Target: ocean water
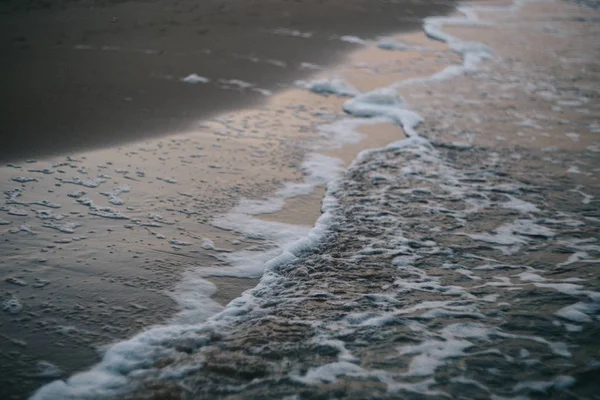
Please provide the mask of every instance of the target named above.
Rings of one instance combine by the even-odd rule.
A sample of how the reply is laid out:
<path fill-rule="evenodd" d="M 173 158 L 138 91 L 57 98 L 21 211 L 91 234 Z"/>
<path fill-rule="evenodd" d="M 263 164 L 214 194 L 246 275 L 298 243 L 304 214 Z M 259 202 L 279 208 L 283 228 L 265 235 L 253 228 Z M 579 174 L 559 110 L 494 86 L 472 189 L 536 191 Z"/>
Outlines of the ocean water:
<path fill-rule="evenodd" d="M 595 264 L 600 263 L 597 163 L 597 86 L 586 70 L 573 67 L 583 82 L 579 87 L 554 84 L 554 71 L 532 68 L 531 59 L 511 60 L 496 54 L 493 48 L 463 38 L 452 29 L 493 29 L 498 23 L 526 25 L 519 18 L 540 17 L 536 30 L 569 39 L 579 34 L 579 27 L 551 25 L 538 14 L 524 14 L 527 1 L 501 7 L 469 6 L 459 8 L 460 16 L 426 19 L 423 30 L 431 39 L 443 42 L 463 60 L 427 78 L 421 77 L 366 91 L 340 77 L 297 83 L 302 88 L 323 95 L 349 97 L 341 107 L 348 117 L 319 125 L 323 140 L 313 144 L 301 164 L 302 180 L 281 184 L 271 197 L 260 200 L 246 199 L 208 224 L 257 243 L 256 247 L 219 254 L 222 268 L 190 267 L 173 295 L 181 311 L 169 322 L 107 347 L 100 362 L 88 371 L 45 385 L 33 399 L 82 398 L 145 398 L 150 394 L 187 398 L 592 398 L 600 362 L 594 339 L 599 328 L 600 294 Z M 362 151 L 347 169 L 339 159 L 323 154 L 324 150 L 365 139 L 358 128 L 383 123 L 397 124 L 408 137 L 379 149 Z M 260 215 L 280 211 L 287 200 L 304 195 L 326 184 L 321 216 L 312 227 L 263 220 Z M 207 279 L 214 277 L 261 279 L 257 285 L 223 308 L 210 299 L 216 288 Z M 557 107 L 578 113 L 569 119 L 538 114 L 532 118 L 524 100 L 509 97 L 515 93 L 535 94 Z M 500 133 L 529 139 L 506 146 L 507 137 L 472 128 L 486 111 Z M 417 47 L 388 40 L 370 42 L 350 35 L 340 39 L 400 52 Z M 113 220 L 127 217 L 112 207 L 100 207 L 73 192 L 96 215 Z M 61 223 L 49 200 L 37 217 L 50 219 L 57 230 L 72 232 L 78 227 Z M 120 185 L 103 194 L 113 206 L 121 205 L 130 188 Z M 101 175 L 95 179 L 67 178 L 61 182 L 92 189 L 104 183 Z M 11 216 L 25 211 L 18 204 L 19 192 L 6 193 L 15 205 L 6 207 Z M 20 300 L 14 297 L 4 303 L 5 311 L 20 313 Z M 509 99 L 514 105 L 500 112 L 491 105 Z M 168 243 L 183 249 L 190 243 L 174 237 Z M 560 138 L 545 147 L 539 144 L 561 131 Z M 211 239 L 203 239 L 202 247 L 219 249 Z M 43 374 L 57 374 L 52 365 L 43 364 Z M 476 97 L 485 85 L 487 98 L 484 103 Z M 585 66 L 591 59 L 565 60 Z M 177 180 L 165 175 L 160 182 Z"/>

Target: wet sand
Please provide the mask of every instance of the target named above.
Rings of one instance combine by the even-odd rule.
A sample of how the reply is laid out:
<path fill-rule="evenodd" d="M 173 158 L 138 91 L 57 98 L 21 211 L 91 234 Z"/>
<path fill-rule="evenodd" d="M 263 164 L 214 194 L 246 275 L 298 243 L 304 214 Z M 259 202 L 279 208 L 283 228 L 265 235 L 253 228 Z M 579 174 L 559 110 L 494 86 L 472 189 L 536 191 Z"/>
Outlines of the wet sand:
<path fill-rule="evenodd" d="M 2 168 L 3 189 L 23 188 L 23 204 L 15 205 L 30 212 L 31 220 L 4 213 L 2 219 L 11 223 L 1 232 L 5 241 L 0 251 L 7 255 L 3 278 L 16 279 L 4 282 L 3 300 L 17 296 L 25 307 L 18 315 L 5 314 L 0 328 L 3 336 L 2 363 L 8 396 L 16 398 L 53 378 L 65 378 L 97 360 L 96 346 L 133 335 L 143 327 L 167 320 L 179 307 L 166 294 L 172 292 L 182 273 L 190 266 L 206 265 L 212 268 L 227 268 L 222 256 L 228 252 L 263 244 L 258 240 L 213 226 L 210 221 L 216 214 L 228 211 L 242 197 L 260 199 L 270 195 L 285 181 L 299 181 L 303 178 L 298 168 L 307 152 L 317 147 L 325 154 L 340 158 L 348 165 L 362 149 L 381 146 L 404 137 L 400 128 L 392 124 L 366 125 L 358 130 L 367 136 L 360 142 L 330 149 L 323 141 L 317 126 L 342 118 L 341 106 L 345 99 L 332 96 L 325 97 L 297 89 L 284 91 L 258 106 L 193 123 L 184 134 L 101 150 L 76 153 L 74 159 L 59 157 Z M 434 85 L 428 93 L 404 91 L 411 104 L 418 104 L 433 123 L 423 126 L 428 136 L 450 146 L 457 137 L 470 145 L 498 147 L 521 140 L 520 144 L 538 147 L 531 138 L 536 136 L 547 145 L 561 145 L 567 150 L 581 150 L 594 144 L 593 139 L 580 133 L 581 143 L 565 135 L 554 125 L 537 135 L 533 127 L 519 135 L 501 120 L 492 118 L 479 135 L 472 135 L 473 114 L 496 115 L 482 103 L 480 110 L 464 102 L 461 114 L 472 119 L 452 118 L 452 139 L 447 139 L 446 113 L 436 115 L 436 107 L 451 93 L 472 92 L 468 82 L 457 81 L 440 88 Z M 399 41 L 427 47 L 426 51 L 387 52 L 370 46 L 349 55 L 343 65 L 323 71 L 321 77 L 342 76 L 361 90 L 369 90 L 398 80 L 429 75 L 458 60 L 443 44 L 430 41 L 421 33 L 400 36 Z M 280 212 L 257 216 L 261 219 L 311 227 L 318 216 L 323 189 L 318 187 L 312 194 L 289 200 Z M 116 207 L 130 220 L 115 220 L 89 215 L 90 208 L 71 199 L 66 201 L 67 194 L 84 188 L 95 204 L 106 204 L 107 196 L 100 194 L 129 183 L 131 191 L 119 195 L 126 203 Z M 43 199 L 62 205 L 56 212 L 71 214 L 84 225 L 72 234 L 47 230 L 34 218 L 33 209 L 42 208 L 30 202 Z M 208 279 L 217 287 L 211 299 L 222 306 L 258 282 L 252 278 L 213 277 Z M 100 175 L 110 176 L 97 190 L 55 180 Z M 54 375 L 40 376 L 40 359 L 59 365 L 62 371 Z M 533 107 L 525 97 L 509 103 L 508 113 Z M 38 181 L 19 184 L 9 179 L 33 175 Z M 224 92 L 238 96 L 252 96 L 247 91 Z M 486 230 L 491 222 L 485 219 L 478 228 Z M 55 169 L 51 175 L 38 172 L 44 168 Z M 449 28 L 456 35 L 473 33 Z M 569 120 L 578 120 L 578 113 L 569 114 Z M 34 234 L 22 229 L 23 225 L 33 229 Z M 497 138 L 482 132 L 498 132 Z M 161 218 L 149 218 L 153 214 L 160 214 Z M 494 44 L 492 33 L 487 39 Z"/>
<path fill-rule="evenodd" d="M 359 128 L 367 137 L 361 142 L 340 148 L 322 137 L 317 126 L 342 118 L 341 106 L 345 98 L 319 95 L 295 88 L 273 96 L 264 96 L 250 88 L 237 90 L 224 84 L 189 85 L 172 79 L 164 83 L 177 92 L 160 91 L 149 97 L 161 102 L 172 95 L 174 104 L 182 99 L 181 90 L 204 90 L 213 86 L 215 96 L 201 97 L 210 111 L 243 103 L 255 106 L 203 120 L 204 102 L 200 111 L 187 109 L 190 118 L 176 117 L 188 129 L 175 135 L 96 150 L 78 151 L 74 149 L 103 147 L 112 141 L 107 134 L 85 134 L 80 146 L 66 147 L 60 136 L 44 135 L 35 138 L 48 137 L 62 155 L 68 149 L 72 157 L 52 156 L 54 146 L 36 150 L 33 140 L 16 143 L 18 157 L 44 155 L 36 160 L 20 161 L 2 168 L 2 191 L 20 188 L 22 195 L 14 198 L 7 192 L 1 220 L 2 254 L 2 302 L 17 298 L 23 308 L 17 313 L 2 313 L 2 396 L 19 399 L 50 379 L 65 377 L 98 361 L 97 347 L 131 336 L 147 326 L 166 321 L 181 308 L 172 297 L 183 272 L 191 266 L 227 267 L 222 257 L 229 252 L 259 245 L 261 241 L 212 226 L 211 219 L 230 210 L 242 197 L 258 199 L 268 196 L 284 182 L 303 180 L 299 167 L 306 153 L 316 148 L 349 164 L 361 149 L 380 146 L 403 137 L 401 130 L 393 126 Z M 456 60 L 452 52 L 444 52 L 445 61 L 408 68 L 403 53 L 372 49 L 355 51 L 339 69 L 324 69 L 320 74 L 324 77 L 347 74 L 360 89 L 368 89 L 368 78 L 391 68 L 394 79 L 429 74 Z M 257 34 L 268 36 L 286 51 L 293 51 L 285 63 L 307 61 L 323 65 L 335 61 L 331 48 L 347 51 L 355 46 L 332 38 L 334 30 L 324 29 L 309 39 L 285 34 L 266 34 L 261 21 Z M 272 53 L 233 54 L 229 47 L 217 58 L 237 72 L 222 77 L 249 80 L 261 88 L 271 87 L 244 73 L 259 73 L 268 84 L 273 76 L 271 69 L 288 71 L 279 78 L 288 86 L 294 78 L 316 71 L 285 68 L 266 62 Z M 110 80 L 123 77 L 110 69 L 129 57 L 138 57 L 142 71 L 147 62 L 140 57 L 160 56 L 132 46 L 133 52 L 97 47 L 107 36 L 99 36 L 103 39 L 83 47 L 58 49 L 88 62 L 87 52 L 98 55 L 107 69 L 99 77 Z M 322 188 L 310 195 L 291 200 L 281 212 L 260 216 L 265 219 L 311 227 L 319 214 Z M 153 132 L 140 129 L 140 135 L 164 135 L 166 129 L 156 121 L 162 117 L 151 108 L 135 106 L 133 114 L 104 122 L 81 116 L 81 121 L 105 129 L 112 122 L 133 128 L 144 122 L 160 128 Z M 209 278 L 216 287 L 212 313 L 255 284 L 257 279 Z M 74 111 L 87 102 L 86 97 L 74 96 L 65 110 L 62 102 L 44 102 L 45 106 L 59 107 L 48 113 L 66 123 L 81 114 Z M 43 18 L 66 10 L 14 11 L 23 18 Z M 349 24 L 346 33 L 361 35 L 380 33 L 381 26 L 366 25 L 358 31 Z M 120 213 L 117 218 L 100 216 L 95 208 L 102 205 Z M 45 62 L 71 62 L 59 52 L 44 58 Z M 93 99 L 93 108 L 101 120 L 107 108 Z M 180 75 L 203 71 L 186 69 L 187 58 L 183 54 Z M 129 80 L 102 86 L 111 91 L 128 85 Z M 129 134 L 113 138 L 120 143 L 137 139 Z M 59 371 L 45 371 L 43 361 L 58 366 Z M 123 40 L 131 38 L 118 30 L 110 34 Z M 36 124 L 46 117 L 18 120 Z M 35 73 L 38 86 L 44 88 L 43 76 Z M 107 14 L 130 3 L 109 6 Z M 74 223 L 72 229 L 58 230 L 65 222 Z M 23 52 L 43 52 L 49 49 L 33 47 Z M 28 216 L 10 214 L 12 208 L 26 212 Z M 146 76 L 134 85 L 146 85 L 150 77 Z M 413 40 L 428 41 L 421 32 Z M 148 118 L 135 117 L 135 112 L 143 112 Z M 16 182 L 23 176 L 36 180 Z M 121 201 L 113 204 L 112 192 Z M 79 190 L 87 193 L 72 197 Z"/>
<path fill-rule="evenodd" d="M 64 154 L 171 134 L 186 130 L 198 119 L 229 109 L 259 104 L 265 101 L 264 90 L 277 91 L 289 86 L 290 82 L 315 72 L 302 63 L 327 66 L 340 61 L 356 45 L 335 39 L 342 35 L 373 36 L 404 30 L 419 29 L 423 16 L 446 13 L 452 9 L 453 1 L 383 2 L 360 0 L 307 0 L 291 2 L 278 0 L 243 1 L 185 0 L 174 3 L 170 1 L 32 1 L 24 2 L 12 0 L 0 4 L 0 76 L 0 104 L 4 111 L 0 116 L 0 161 Z M 248 82 L 261 91 L 243 90 L 219 81 L 234 79 Z M 205 84 L 185 84 L 181 79 L 194 73 L 211 80 Z"/>

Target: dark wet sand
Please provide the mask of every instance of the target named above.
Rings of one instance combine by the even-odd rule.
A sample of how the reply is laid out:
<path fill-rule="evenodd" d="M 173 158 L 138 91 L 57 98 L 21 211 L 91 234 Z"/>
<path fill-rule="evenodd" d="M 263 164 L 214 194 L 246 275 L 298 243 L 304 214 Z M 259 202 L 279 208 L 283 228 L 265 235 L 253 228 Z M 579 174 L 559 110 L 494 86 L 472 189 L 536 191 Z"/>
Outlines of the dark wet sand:
<path fill-rule="evenodd" d="M 332 35 L 354 35 L 370 37 L 386 33 L 419 28 L 421 17 L 445 13 L 452 9 L 453 1 L 392 2 L 363 0 L 248 0 L 112 1 L 26 1 L 8 0 L 0 3 L 0 107 L 0 162 L 59 154 L 67 154 L 76 150 L 102 147 L 181 131 L 200 118 L 228 109 L 259 103 L 267 98 L 256 92 L 223 90 L 218 79 L 238 79 L 250 82 L 261 88 L 275 90 L 313 71 L 299 68 L 302 61 L 326 66 L 339 60 L 355 45 L 331 39 Z M 311 38 L 272 34 L 275 27 L 315 33 Z M 179 81 L 192 72 L 210 78 L 211 83 L 192 85 Z M 269 59 L 284 61 L 285 67 L 267 63 Z M 257 62 L 239 56 L 259 57 Z"/>

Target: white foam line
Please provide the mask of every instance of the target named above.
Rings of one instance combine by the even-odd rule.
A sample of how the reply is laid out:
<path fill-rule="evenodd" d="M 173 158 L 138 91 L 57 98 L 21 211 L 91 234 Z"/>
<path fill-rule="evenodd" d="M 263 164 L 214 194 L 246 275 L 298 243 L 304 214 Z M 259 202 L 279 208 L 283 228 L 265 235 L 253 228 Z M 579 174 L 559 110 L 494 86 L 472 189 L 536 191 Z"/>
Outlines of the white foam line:
<path fill-rule="evenodd" d="M 72 376 L 67 381 L 57 380 L 44 386 L 32 396 L 32 400 L 77 399 L 94 399 L 117 394 L 128 386 L 128 376 L 140 377 L 151 370 L 154 363 L 158 359 L 179 354 L 172 344 L 175 338 L 199 345 L 211 342 L 208 331 L 232 324 L 252 309 L 254 304 L 253 294 L 277 280 L 277 270 L 283 268 L 304 252 L 312 248 L 321 241 L 330 227 L 337 199 L 331 195 L 335 190 L 341 166 L 337 165 L 336 174 L 323 176 L 321 181 L 328 179 L 327 192 L 322 204 L 322 213 L 312 229 L 305 232 L 290 233 L 285 242 L 274 252 L 266 252 L 269 256 L 279 254 L 264 263 L 264 272 L 256 288 L 245 292 L 223 309 L 209 298 L 216 288 L 205 280 L 206 270 L 201 269 L 191 270 L 187 273 L 178 288 L 180 292 L 176 296 L 184 309 L 182 314 L 188 317 L 178 320 L 167 326 L 152 327 L 128 339 L 108 347 L 101 361 L 89 370 Z M 391 144 L 385 148 L 417 147 L 423 146 L 434 147 L 424 138 L 420 137 L 416 129 L 422 121 L 420 115 L 410 109 L 395 89 L 411 84 L 447 79 L 476 69 L 480 62 L 490 57 L 491 51 L 481 44 L 465 42 L 442 31 L 443 26 L 449 24 L 472 25 L 480 23 L 475 12 L 476 8 L 462 6 L 458 9 L 464 14 L 464 18 L 433 17 L 425 19 L 424 28 L 429 37 L 445 42 L 462 56 L 463 62 L 461 66 L 448 67 L 443 71 L 428 78 L 399 82 L 388 87 L 359 95 L 344 104 L 344 110 L 356 117 L 380 117 L 389 119 L 401 125 L 408 138 Z M 271 204 L 274 200 L 268 199 L 266 203 L 241 203 L 236 212 L 247 217 L 251 215 L 254 207 L 261 208 L 261 212 L 269 209 L 280 209 L 283 203 Z M 523 4 L 523 0 L 517 0 L 514 5 L 501 10 L 515 11 Z M 370 152 L 378 152 L 382 148 L 362 151 L 352 164 Z M 300 190 L 296 187 L 290 194 L 305 193 L 314 182 Z M 230 229 L 245 231 L 242 226 L 230 226 Z M 345 373 L 359 372 L 351 368 L 343 368 Z M 208 314 L 222 310 L 206 320 Z M 195 318 L 194 324 L 188 322 Z"/>
<path fill-rule="evenodd" d="M 329 78 L 325 79 L 321 79 L 310 81 L 299 80 L 295 82 L 295 86 L 308 90 L 317 94 L 328 95 L 335 95 L 341 97 L 352 97 L 357 95 L 361 92 L 350 84 L 339 78 Z"/>

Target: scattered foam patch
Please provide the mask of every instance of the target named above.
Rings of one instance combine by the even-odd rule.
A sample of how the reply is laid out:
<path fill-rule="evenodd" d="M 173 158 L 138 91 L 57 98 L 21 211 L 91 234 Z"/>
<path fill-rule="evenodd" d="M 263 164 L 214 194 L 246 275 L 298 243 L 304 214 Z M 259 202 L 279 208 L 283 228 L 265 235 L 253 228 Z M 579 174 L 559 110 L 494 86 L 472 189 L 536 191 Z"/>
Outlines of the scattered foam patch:
<path fill-rule="evenodd" d="M 35 177 L 31 177 L 21 176 L 22 177 L 16 177 L 11 179 L 14 181 L 20 183 L 37 182 L 37 180 Z"/>
<path fill-rule="evenodd" d="M 118 196 L 122 194 L 130 192 L 130 187 L 127 185 L 123 185 L 113 189 L 111 192 L 101 192 L 101 194 L 109 198 L 109 202 L 114 205 L 120 205 L 124 204 L 124 201 Z"/>
<path fill-rule="evenodd" d="M 422 117 L 414 111 L 408 109 L 408 105 L 395 88 L 381 88 L 358 96 L 345 102 L 343 107 L 344 111 L 356 117 L 370 118 L 373 117 L 383 117 L 388 118 L 398 124 L 403 128 L 406 135 L 410 137 L 417 137 L 416 127 L 422 122 Z"/>
<path fill-rule="evenodd" d="M 10 215 L 19 216 L 23 217 L 28 216 L 28 212 L 22 209 L 12 206 L 8 206 L 10 207 L 1 207 L 0 210 L 4 211 L 8 214 Z"/>
<path fill-rule="evenodd" d="M 272 30 L 269 32 L 275 34 L 279 35 L 290 36 L 304 38 L 310 38 L 314 35 L 313 34 L 312 32 L 302 32 L 302 31 L 285 28 L 277 28 Z"/>
<path fill-rule="evenodd" d="M 210 82 L 210 79 L 200 76 L 194 73 L 191 74 L 181 79 L 181 81 L 187 83 L 191 84 L 206 83 Z"/>
<path fill-rule="evenodd" d="M 576 381 L 574 377 L 568 376 L 561 376 L 549 381 L 535 381 L 523 382 L 519 383 L 512 389 L 516 392 L 530 392 L 547 393 L 551 389 L 555 389 L 560 391 L 564 391 L 574 385 Z"/>
<path fill-rule="evenodd" d="M 251 88 L 253 88 L 255 85 L 252 83 L 237 79 L 231 79 L 227 80 L 225 79 L 221 79 L 220 78 L 219 83 L 223 85 L 224 88 L 243 90 Z"/>
<path fill-rule="evenodd" d="M 395 51 L 416 51 L 423 52 L 428 50 L 426 47 L 413 45 L 400 42 L 392 38 L 383 37 L 378 40 L 376 44 L 378 48 L 382 50 Z"/>
<path fill-rule="evenodd" d="M 410 49 L 410 46 L 406 44 L 398 42 L 392 39 L 382 39 L 377 43 L 377 47 L 383 50 L 398 51 L 405 51 Z"/>
<path fill-rule="evenodd" d="M 11 297 L 11 298 L 5 301 L 2 306 L 2 310 L 11 314 L 18 314 L 22 311 L 23 307 L 23 306 L 19 300 L 15 297 Z"/>
<path fill-rule="evenodd" d="M 78 177 L 71 178 L 65 178 L 67 179 L 59 178 L 55 178 L 62 183 L 78 185 L 90 188 L 96 188 L 107 181 L 107 179 L 102 177 L 93 178 L 87 179 L 82 179 Z"/>
<path fill-rule="evenodd" d="M 302 62 L 300 65 L 300 69 L 314 70 L 318 70 L 322 69 L 322 67 L 314 63 Z"/>
<path fill-rule="evenodd" d="M 51 222 L 47 222 L 43 224 L 42 225 L 42 226 L 48 228 L 56 230 L 60 232 L 71 234 L 76 232 L 74 230 L 82 225 L 81 223 L 67 222 L 61 223 Z"/>
<path fill-rule="evenodd" d="M 296 86 L 318 94 L 327 95 L 334 95 L 342 97 L 352 97 L 357 95 L 360 93 L 358 89 L 341 79 L 337 78 L 331 79 L 320 79 L 313 81 L 296 81 Z"/>
<path fill-rule="evenodd" d="M 340 37 L 339 36 L 339 40 L 349 43 L 362 45 L 366 45 L 370 43 L 369 41 L 352 35 L 345 35 Z"/>

